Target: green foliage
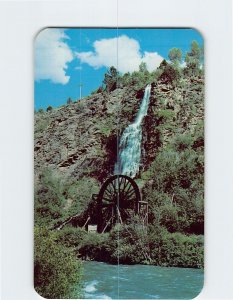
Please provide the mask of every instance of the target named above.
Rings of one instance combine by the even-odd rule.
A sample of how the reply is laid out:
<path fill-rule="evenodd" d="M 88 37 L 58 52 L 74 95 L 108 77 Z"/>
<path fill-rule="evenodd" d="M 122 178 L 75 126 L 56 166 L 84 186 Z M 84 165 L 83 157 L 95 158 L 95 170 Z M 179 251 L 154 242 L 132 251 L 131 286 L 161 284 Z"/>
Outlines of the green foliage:
<path fill-rule="evenodd" d="M 148 72 L 147 67 L 145 62 L 141 62 L 141 64 L 139 66 L 139 72 L 145 73 Z"/>
<path fill-rule="evenodd" d="M 105 137 L 109 137 L 113 131 L 116 125 L 116 121 L 114 113 L 113 115 L 108 117 L 109 118 L 104 118 L 101 120 L 95 125 L 97 129 L 100 133 L 101 134 Z"/>
<path fill-rule="evenodd" d="M 146 65 L 145 63 L 141 63 L 139 67 L 139 71 L 135 71 L 133 72 L 129 75 L 125 77 L 123 75 L 122 81 L 123 85 L 127 84 L 131 88 L 136 91 L 143 89 L 144 89 L 147 84 L 152 82 L 154 78 L 153 77 L 154 74 L 149 72 L 146 67 Z M 126 83 L 125 81 L 126 78 Z"/>
<path fill-rule="evenodd" d="M 106 126 L 100 126 L 99 129 L 101 134 L 107 137 L 111 134 L 111 128 Z"/>
<path fill-rule="evenodd" d="M 47 128 L 50 123 L 50 121 L 48 117 L 44 113 L 40 113 L 41 115 L 37 121 L 34 128 L 34 132 L 35 136 L 37 136 L 43 134 L 44 132 Z"/>
<path fill-rule="evenodd" d="M 193 149 L 196 142 L 200 137 L 196 137 L 189 134 L 185 134 L 176 136 L 171 144 L 160 150 L 146 174 L 147 178 L 148 177 L 154 180 L 149 186 L 147 184 L 143 189 L 143 196 L 150 204 L 151 220 L 160 226 L 164 226 L 171 232 L 180 231 L 186 233 L 191 233 L 202 234 L 204 221 L 203 210 L 203 196 L 204 185 L 203 178 L 204 168 L 201 153 Z"/>
<path fill-rule="evenodd" d="M 79 254 L 77 250 L 78 249 L 80 248 L 83 242 L 81 241 L 85 240 L 87 233 L 87 231 L 86 230 L 79 227 L 73 227 L 69 225 L 68 225 L 66 226 L 65 226 L 61 229 L 57 231 L 56 232 L 56 237 L 59 242 L 60 243 L 67 247 L 71 248 L 76 249 L 76 252 L 78 256 Z"/>
<path fill-rule="evenodd" d="M 191 51 L 186 54 L 185 59 L 186 64 L 185 73 L 189 75 L 196 75 L 200 74 L 200 66 L 203 56 L 202 51 L 203 53 L 203 49 L 200 48 L 198 43 L 195 41 L 193 41 L 191 45 Z"/>
<path fill-rule="evenodd" d="M 34 285 L 37 292 L 43 297 L 52 299 L 71 298 L 77 298 L 81 297 L 81 289 L 82 267 L 80 261 L 76 257 L 73 251 L 56 242 L 56 234 L 45 229 L 37 227 L 36 226 L 34 236 L 35 240 L 34 255 Z"/>
<path fill-rule="evenodd" d="M 38 111 L 38 113 L 42 114 L 43 112 L 44 114 L 44 111 L 41 107 Z"/>
<path fill-rule="evenodd" d="M 168 121 L 174 118 L 175 114 L 173 110 L 169 109 L 165 109 L 163 110 L 159 110 L 157 113 L 158 117 L 161 118 L 166 119 L 164 120 Z"/>
<path fill-rule="evenodd" d="M 110 92 L 116 89 L 117 87 L 117 82 L 119 75 L 118 71 L 117 70 L 114 66 L 111 66 L 109 70 L 104 76 L 104 80 L 103 82 L 106 88 L 107 92 Z"/>
<path fill-rule="evenodd" d="M 36 184 L 35 189 L 35 222 L 39 224 L 51 224 L 55 220 L 61 219 L 64 215 L 65 198 L 63 193 L 64 191 L 63 187 L 62 180 L 55 171 L 49 168 L 49 169 L 44 170 L 40 177 L 40 182 Z"/>
<path fill-rule="evenodd" d="M 110 256 L 109 245 L 108 234 L 87 233 L 84 237 L 80 244 L 81 245 L 77 248 L 80 254 L 83 259 L 93 260 L 100 261 L 110 261 Z"/>
<path fill-rule="evenodd" d="M 52 106 L 48 106 L 46 110 L 48 112 L 52 111 L 53 110 Z"/>
<path fill-rule="evenodd" d="M 118 86 L 121 87 L 128 87 L 135 92 L 140 90 L 144 90 L 145 86 L 150 83 L 157 80 L 160 74 L 161 73 L 156 70 L 150 73 L 147 69 L 146 63 L 145 62 L 141 62 L 139 66 L 139 70 L 131 73 L 128 72 L 122 75 L 123 76 L 118 76 Z"/>
<path fill-rule="evenodd" d="M 68 105 L 74 102 L 72 100 L 70 96 L 67 100 L 67 103 Z"/>
<path fill-rule="evenodd" d="M 163 71 L 165 69 L 168 64 L 168 63 L 164 58 L 163 60 L 160 64 L 159 69 Z"/>
<path fill-rule="evenodd" d="M 197 268 L 202 268 L 204 263 L 203 258 L 203 237 L 196 235 L 187 235 L 177 232 L 171 233 L 164 227 L 155 224 L 151 225 L 147 228 L 143 227 L 136 219 L 127 225 L 117 225 L 112 229 L 110 233 L 99 234 L 93 233 L 83 233 L 80 240 L 80 234 L 78 234 L 79 244 L 77 247 L 79 253 L 83 259 L 102 261 L 113 263 L 130 264 L 140 264 L 138 263 L 166 266 L 188 267 Z M 71 244 L 76 246 L 76 242 Z M 69 240 L 74 240 L 69 238 Z"/>
<path fill-rule="evenodd" d="M 84 230 L 67 226 L 60 230 L 51 232 L 42 228 L 49 228 L 71 215 L 76 214 L 84 210 L 90 200 L 92 194 L 99 190 L 98 183 L 92 178 L 83 178 L 78 181 L 71 181 L 63 178 L 54 170 L 50 168 L 43 171 L 35 187 L 35 224 L 37 225 L 35 229 L 35 287 L 39 294 L 48 298 L 76 298 L 80 296 L 81 286 L 81 266 L 79 260 L 75 257 L 79 255 L 78 251 L 80 244 L 86 234 Z"/>
<path fill-rule="evenodd" d="M 194 142 L 194 137 L 192 135 L 188 134 L 177 134 L 175 138 L 174 139 L 174 146 L 177 151 L 181 151 L 186 149 L 190 149 Z"/>
<path fill-rule="evenodd" d="M 169 52 L 169 54 L 168 55 L 170 60 L 173 64 L 178 65 L 181 63 L 182 55 L 182 51 L 180 49 L 176 48 L 172 48 Z"/>
<path fill-rule="evenodd" d="M 119 224 L 111 231 L 108 244 L 111 250 L 111 258 L 114 263 L 119 262 L 125 264 L 130 264 L 141 263 L 148 264 L 151 262 L 150 257 L 150 251 L 147 244 L 147 237 L 146 230 L 140 223 L 137 219 L 132 219 L 131 223 L 127 225 L 121 225 Z"/>
<path fill-rule="evenodd" d="M 94 125 L 95 130 L 99 133 L 105 138 L 108 138 L 114 131 L 116 127 L 116 122 L 117 122 L 116 118 L 116 114 L 113 110 L 113 112 L 109 112 L 106 117 L 102 118 L 99 118 L 98 123 L 97 121 Z M 114 110 L 117 106 L 113 108 Z"/>
<path fill-rule="evenodd" d="M 174 66 L 169 64 L 167 64 L 164 68 L 162 73 L 159 78 L 162 82 L 168 84 L 168 83 L 172 84 L 173 83 L 175 84 L 180 77 L 180 73 L 178 69 Z"/>
<path fill-rule="evenodd" d="M 40 177 L 40 181 L 35 185 L 35 220 L 36 224 L 43 225 L 51 226 L 73 214 L 81 213 L 85 209 L 91 198 L 91 196 L 99 191 L 99 185 L 95 179 L 90 177 L 84 177 L 79 180 L 72 181 L 72 180 L 62 178 L 54 169 L 48 168 L 43 171 Z"/>
<path fill-rule="evenodd" d="M 71 206 L 67 208 L 67 210 L 66 214 L 69 215 L 80 213 L 86 208 L 91 198 L 92 194 L 97 194 L 99 190 L 99 184 L 96 179 L 95 179 L 91 177 L 84 177 L 76 181 L 67 181 L 65 184 L 65 190 L 63 193 L 66 199 L 70 199 L 73 201 L 72 202 Z"/>
<path fill-rule="evenodd" d="M 204 250 L 203 245 L 203 236 L 198 236 L 192 235 L 188 236 L 180 233 L 170 233 L 165 229 L 160 227 L 152 228 L 151 226 L 148 235 L 148 241 L 150 249 L 152 249 L 150 254 L 152 260 L 154 264 L 162 266 L 186 267 L 195 268 L 203 268 L 204 262 L 204 258 L 203 254 Z"/>

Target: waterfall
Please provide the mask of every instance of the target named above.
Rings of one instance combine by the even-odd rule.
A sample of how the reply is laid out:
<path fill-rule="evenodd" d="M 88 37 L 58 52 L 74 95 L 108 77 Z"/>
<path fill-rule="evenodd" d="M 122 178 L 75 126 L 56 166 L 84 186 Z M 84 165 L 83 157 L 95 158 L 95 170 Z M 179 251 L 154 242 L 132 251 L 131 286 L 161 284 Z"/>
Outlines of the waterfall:
<path fill-rule="evenodd" d="M 144 116 L 146 117 L 149 104 L 150 95 L 151 89 L 151 85 L 147 85 L 145 89 L 144 95 L 137 115 L 135 121 L 126 128 L 123 133 L 120 139 L 119 148 L 119 160 L 115 167 L 115 173 L 126 175 L 134 178 L 139 171 L 141 156 L 142 127 L 141 126 Z"/>

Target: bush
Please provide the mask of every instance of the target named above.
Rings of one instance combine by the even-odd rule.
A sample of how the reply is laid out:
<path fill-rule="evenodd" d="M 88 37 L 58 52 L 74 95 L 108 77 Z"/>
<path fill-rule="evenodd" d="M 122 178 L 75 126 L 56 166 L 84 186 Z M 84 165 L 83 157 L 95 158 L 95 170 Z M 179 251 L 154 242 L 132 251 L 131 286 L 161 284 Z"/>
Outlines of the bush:
<path fill-rule="evenodd" d="M 53 110 L 52 106 L 48 106 L 46 110 L 48 112 L 52 111 Z"/>
<path fill-rule="evenodd" d="M 87 231 L 79 227 L 74 227 L 67 225 L 60 230 L 56 231 L 56 237 L 59 242 L 60 243 L 67 247 L 72 248 L 77 250 L 82 244 L 82 242 L 85 238 L 87 234 Z M 78 254 L 78 251 L 75 252 Z"/>
<path fill-rule="evenodd" d="M 44 133 L 50 123 L 50 120 L 43 114 L 45 113 L 39 113 L 43 116 L 39 119 L 38 119 L 35 125 L 34 129 L 35 137 L 39 135 L 45 134 Z"/>
<path fill-rule="evenodd" d="M 184 267 L 193 268 L 203 268 L 204 264 L 204 257 L 203 236 L 198 236 L 192 235 L 188 236 L 180 233 L 169 233 L 166 229 L 157 227 L 157 230 L 150 229 L 149 236 L 149 241 L 151 252 L 151 257 L 154 263 L 154 264 L 164 266 Z"/>
<path fill-rule="evenodd" d="M 107 233 L 103 234 L 91 233 L 87 233 L 84 237 L 79 247 L 78 246 L 78 250 L 80 254 L 83 259 L 101 261 L 103 261 L 107 262 L 111 261 L 110 257 L 110 253 L 108 243 L 109 245 L 108 235 Z"/>
<path fill-rule="evenodd" d="M 43 114 L 44 112 L 44 111 L 41 107 L 38 111 L 38 113 Z"/>
<path fill-rule="evenodd" d="M 34 260 L 34 286 L 36 291 L 43 297 L 51 299 L 60 298 L 77 298 L 81 297 L 81 288 L 82 268 L 81 263 L 75 256 L 72 250 L 69 249 L 56 242 L 56 237 L 55 233 L 39 227 L 35 227 L 35 232 L 34 239 L 35 237 Z"/>
<path fill-rule="evenodd" d="M 84 177 L 76 181 L 67 181 L 64 185 L 64 190 L 63 195 L 64 195 L 66 199 L 72 199 L 72 203 L 70 207 L 67 208 L 66 215 L 70 215 L 80 213 L 85 210 L 89 203 L 91 199 L 92 194 L 96 194 L 99 192 L 99 188 L 100 190 L 99 184 L 95 178 L 89 177 Z"/>
<path fill-rule="evenodd" d="M 111 66 L 107 73 L 104 75 L 104 79 L 103 83 L 105 86 L 107 92 L 111 92 L 115 90 L 117 88 L 117 84 L 119 76 L 119 74 L 117 70 L 114 66 Z"/>
<path fill-rule="evenodd" d="M 72 100 L 70 96 L 67 100 L 67 103 L 68 105 L 74 102 Z"/>
<path fill-rule="evenodd" d="M 65 211 L 64 210 L 65 202 L 64 191 L 64 187 L 63 183 L 61 179 L 55 171 L 50 168 L 49 169 L 45 169 L 42 173 L 40 177 L 40 181 L 35 187 L 35 223 L 42 225 L 52 225 L 55 220 L 63 219 Z"/>
<path fill-rule="evenodd" d="M 187 53 L 186 52 L 185 60 L 186 64 L 186 68 L 184 69 L 184 73 L 189 76 L 193 76 L 191 75 L 197 76 L 201 74 L 202 72 L 202 70 L 200 68 L 201 64 L 203 64 L 203 48 L 200 48 L 198 43 L 196 41 L 192 41 L 191 46 L 191 51 Z"/>
<path fill-rule="evenodd" d="M 150 264 L 150 258 L 149 251 L 147 243 L 147 237 L 146 233 L 145 228 L 143 228 L 141 224 L 135 218 L 130 225 L 118 225 L 111 231 L 108 244 L 111 251 L 111 258 L 112 262 L 117 263 L 118 261 L 123 264 L 135 264 L 139 263 Z"/>
<path fill-rule="evenodd" d="M 173 66 L 169 64 L 167 64 L 164 68 L 163 73 L 161 74 L 159 78 L 162 82 L 167 84 L 168 83 L 172 83 L 176 81 L 180 78 L 180 74 L 179 70 L 178 70 Z"/>
<path fill-rule="evenodd" d="M 204 232 L 204 184 L 203 180 L 204 168 L 203 154 L 193 149 L 196 144 L 197 139 L 200 140 L 199 134 L 196 137 L 189 134 L 184 135 L 176 135 L 176 136 L 170 144 L 159 151 L 155 159 L 148 170 L 143 176 L 151 179 L 150 185 L 146 184 L 142 189 L 143 197 L 150 205 L 150 222 L 154 222 L 160 226 L 164 226 L 171 232 L 180 231 L 184 233 L 188 233 L 203 234 Z"/>
<path fill-rule="evenodd" d="M 88 233 L 84 234 L 79 242 L 80 243 L 77 249 L 83 259 L 101 261 L 117 264 L 118 262 L 122 264 L 150 264 L 162 266 L 187 267 L 196 268 L 202 268 L 204 263 L 203 256 L 203 237 L 199 236 L 183 234 L 178 232 L 170 233 L 166 228 L 159 225 L 149 225 L 148 228 L 142 227 L 139 222 L 132 220 L 131 225 L 117 225 L 112 229 L 110 233 L 99 234 L 93 233 Z"/>
<path fill-rule="evenodd" d="M 56 223 L 56 225 L 60 221 L 64 221 L 68 217 L 75 214 L 80 213 L 86 208 L 91 198 L 91 194 L 96 194 L 99 190 L 99 186 L 97 181 L 93 178 L 89 177 L 84 177 L 81 179 L 76 181 L 63 178 L 57 171 L 51 168 L 43 169 L 39 182 L 35 185 L 35 223 L 39 225 L 45 225 L 51 227 Z"/>

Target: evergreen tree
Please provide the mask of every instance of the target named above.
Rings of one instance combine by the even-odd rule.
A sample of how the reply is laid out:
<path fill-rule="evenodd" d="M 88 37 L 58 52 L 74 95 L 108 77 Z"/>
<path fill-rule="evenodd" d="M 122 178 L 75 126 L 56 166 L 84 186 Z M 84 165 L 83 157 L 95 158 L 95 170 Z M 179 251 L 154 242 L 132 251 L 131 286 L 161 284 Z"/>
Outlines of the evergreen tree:
<path fill-rule="evenodd" d="M 67 100 L 67 103 L 68 105 L 72 103 L 73 102 L 70 96 Z"/>
<path fill-rule="evenodd" d="M 187 53 L 185 58 L 186 66 L 186 73 L 190 74 L 191 75 L 198 75 L 200 71 L 201 60 L 202 56 L 202 51 L 197 42 L 198 41 L 193 41 L 191 45 L 191 51 Z"/>
<path fill-rule="evenodd" d="M 48 112 L 52 111 L 53 107 L 52 109 L 52 106 L 48 106 L 46 110 Z"/>
<path fill-rule="evenodd" d="M 162 73 L 159 78 L 163 83 L 172 83 L 177 80 L 179 79 L 180 75 L 180 73 L 178 69 L 174 66 L 170 64 L 167 64 L 164 68 Z"/>
<path fill-rule="evenodd" d="M 139 66 L 139 72 L 144 72 L 142 73 L 148 72 L 146 63 L 145 62 L 141 62 Z"/>
<path fill-rule="evenodd" d="M 182 55 L 182 51 L 178 48 L 172 48 L 169 52 L 169 54 L 168 55 L 170 60 L 172 64 L 177 65 L 179 65 L 181 63 Z"/>
<path fill-rule="evenodd" d="M 119 76 L 119 74 L 117 70 L 114 66 L 111 66 L 107 73 L 104 76 L 104 78 L 103 82 L 105 86 L 107 91 L 110 92 L 116 89 L 117 87 L 117 83 Z"/>

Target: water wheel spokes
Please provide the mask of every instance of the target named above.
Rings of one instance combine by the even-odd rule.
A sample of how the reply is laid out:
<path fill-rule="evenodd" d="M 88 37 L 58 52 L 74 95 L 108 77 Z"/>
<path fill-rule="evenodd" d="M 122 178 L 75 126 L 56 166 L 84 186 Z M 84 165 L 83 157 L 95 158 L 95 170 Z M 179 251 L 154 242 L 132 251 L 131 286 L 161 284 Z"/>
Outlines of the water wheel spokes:
<path fill-rule="evenodd" d="M 103 185 L 100 190 L 98 197 L 98 231 L 101 232 L 107 229 L 106 225 L 109 221 L 109 218 L 111 218 L 111 224 L 120 223 L 126 222 L 129 218 L 138 213 L 139 204 L 140 200 L 140 193 L 137 185 L 133 179 L 127 176 L 123 175 L 114 175 L 107 180 Z"/>

